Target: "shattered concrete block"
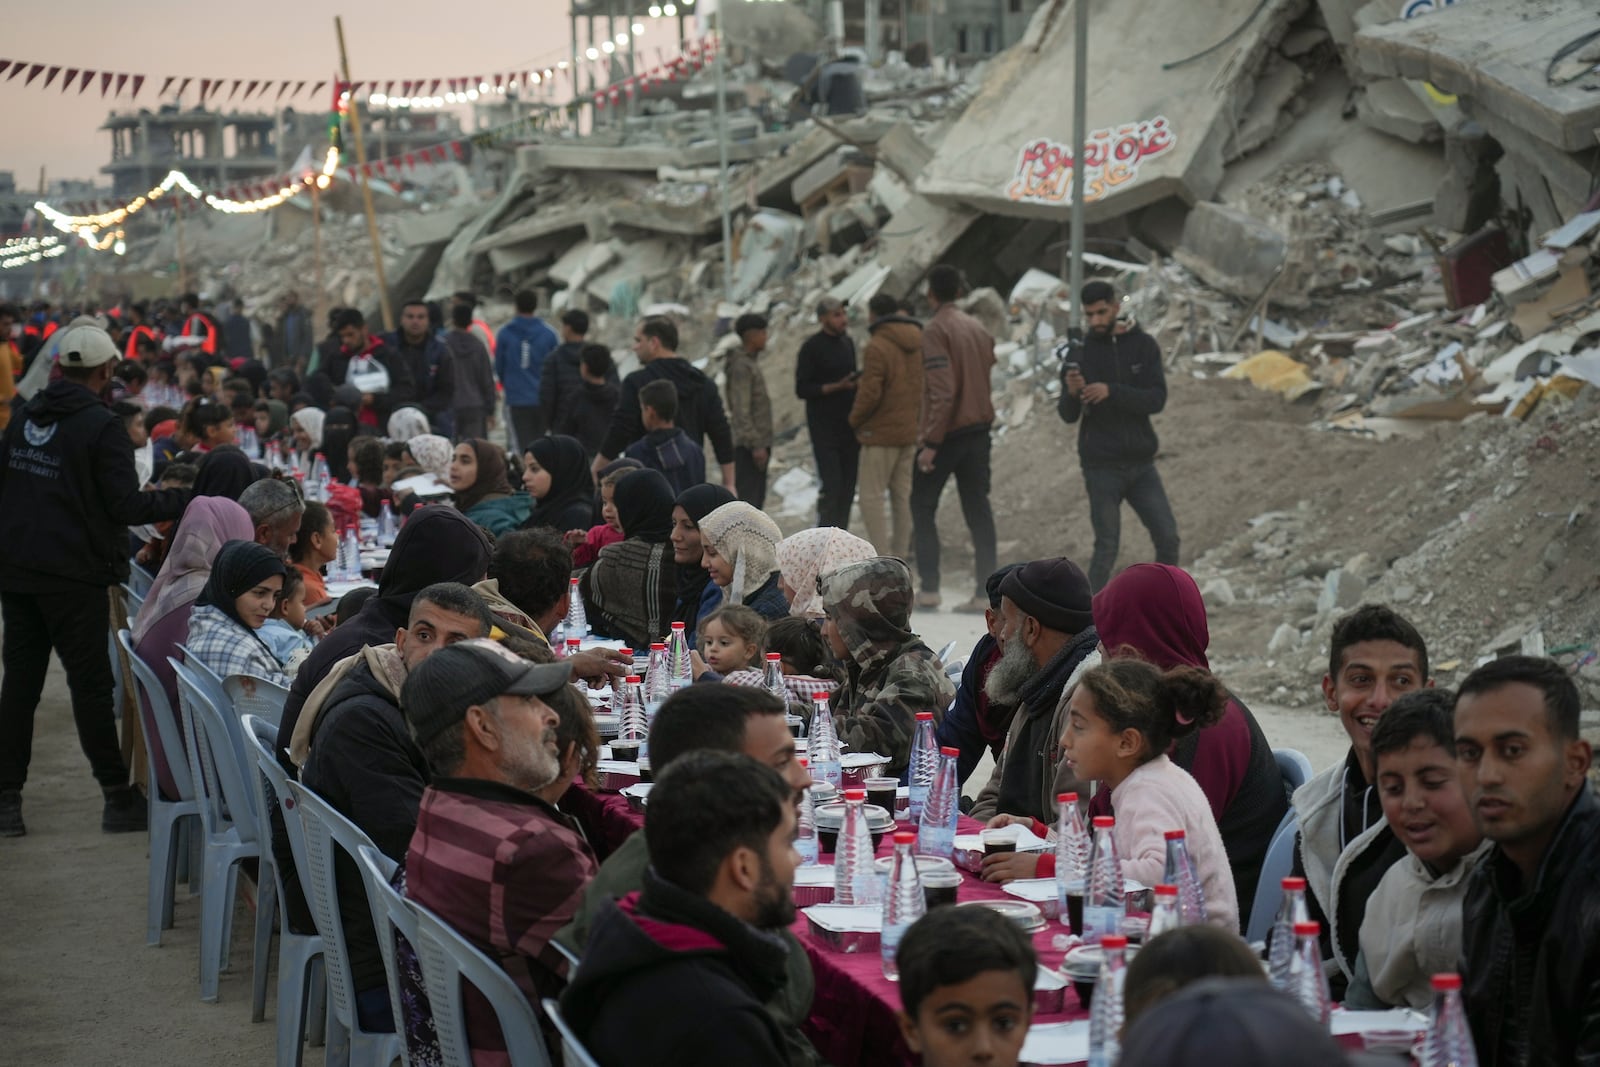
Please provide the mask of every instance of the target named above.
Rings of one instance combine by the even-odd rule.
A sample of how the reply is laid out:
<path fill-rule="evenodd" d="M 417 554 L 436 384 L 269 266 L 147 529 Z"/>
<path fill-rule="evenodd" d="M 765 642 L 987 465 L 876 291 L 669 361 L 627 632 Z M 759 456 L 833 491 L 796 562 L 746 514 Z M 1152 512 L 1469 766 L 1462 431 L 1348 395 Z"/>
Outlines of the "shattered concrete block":
<path fill-rule="evenodd" d="M 1300 640 L 1300 631 L 1293 626 L 1286 623 L 1278 626 L 1269 641 L 1267 650 L 1269 654 L 1277 654 L 1298 647 Z"/>
<path fill-rule="evenodd" d="M 1220 577 L 1209 580 L 1202 588 L 1202 596 L 1208 605 L 1219 606 L 1231 606 L 1237 601 L 1230 582 Z"/>
<path fill-rule="evenodd" d="M 987 286 L 975 290 L 958 302 L 959 307 L 978 320 L 995 340 L 1004 340 L 1009 336 L 1010 326 L 1009 314 L 1004 300 L 996 290 Z"/>
<path fill-rule="evenodd" d="M 1386 79 L 1369 84 L 1357 104 L 1358 117 L 1369 127 L 1415 144 L 1437 142 L 1443 137 L 1443 131 L 1432 110 L 1420 100 L 1410 85 L 1399 79 Z"/>
<path fill-rule="evenodd" d="M 1358 605 L 1366 589 L 1366 582 L 1343 568 L 1335 568 L 1326 575 L 1323 589 L 1318 601 L 1318 612 L 1324 614 L 1347 610 Z"/>
<path fill-rule="evenodd" d="M 1260 295 L 1287 260 L 1288 244 L 1284 236 L 1267 223 L 1231 206 L 1213 202 L 1195 204 L 1185 223 L 1182 243 L 1175 253 L 1177 260 L 1211 286 L 1243 299 L 1255 300 Z"/>

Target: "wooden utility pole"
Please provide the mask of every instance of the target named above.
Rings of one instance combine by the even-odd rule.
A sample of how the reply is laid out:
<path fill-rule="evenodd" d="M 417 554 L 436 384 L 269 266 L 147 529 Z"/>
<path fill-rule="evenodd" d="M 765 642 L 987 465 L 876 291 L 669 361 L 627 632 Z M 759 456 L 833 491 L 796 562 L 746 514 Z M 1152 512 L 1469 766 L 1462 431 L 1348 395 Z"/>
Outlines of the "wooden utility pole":
<path fill-rule="evenodd" d="M 182 219 L 183 215 L 183 195 L 173 194 L 173 204 L 175 219 L 175 235 L 177 256 L 179 269 L 178 280 L 178 287 L 180 295 L 189 292 L 189 285 Z"/>
<path fill-rule="evenodd" d="M 314 282 L 315 294 L 312 306 L 314 329 L 321 329 L 320 325 L 326 321 L 326 299 L 324 281 L 324 263 L 321 219 L 319 175 L 311 182 L 312 206 L 312 215 L 314 238 Z"/>
<path fill-rule="evenodd" d="M 42 254 L 37 262 L 30 292 L 31 299 L 35 301 L 39 299 L 42 282 L 42 276 L 44 268 L 44 258 Z M 46 168 L 41 165 L 39 181 L 38 196 L 39 201 L 44 201 L 47 191 Z M 42 253 L 43 250 L 41 246 L 38 250 Z"/>
<path fill-rule="evenodd" d="M 380 303 L 385 330 L 394 331 L 396 327 L 386 279 L 382 248 L 366 166 L 367 161 L 364 146 L 361 118 L 355 91 L 349 91 L 348 112 L 357 159 L 359 179 L 371 245 L 373 251 L 375 272 L 379 289 Z M 353 85 L 343 31 L 341 16 L 335 16 L 342 77 L 347 87 Z"/>

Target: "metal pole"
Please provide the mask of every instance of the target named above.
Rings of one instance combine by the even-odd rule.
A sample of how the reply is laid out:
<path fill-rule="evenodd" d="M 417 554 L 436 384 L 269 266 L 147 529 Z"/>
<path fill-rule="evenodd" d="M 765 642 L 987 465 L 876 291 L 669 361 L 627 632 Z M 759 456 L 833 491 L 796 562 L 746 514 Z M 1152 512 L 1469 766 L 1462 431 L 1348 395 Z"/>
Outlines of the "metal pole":
<path fill-rule="evenodd" d="M 1085 182 L 1083 162 L 1086 149 L 1087 125 L 1088 0 L 1074 0 L 1074 47 L 1073 162 L 1069 248 L 1070 260 L 1069 281 L 1071 305 L 1069 328 L 1075 336 L 1081 335 L 1083 321 L 1080 295 L 1083 284 L 1084 205 L 1083 201 Z"/>
<path fill-rule="evenodd" d="M 189 292 L 189 278 L 187 268 L 182 219 L 183 213 L 183 194 L 174 195 L 173 203 L 175 219 L 175 237 L 179 271 L 179 288 L 180 294 Z"/>
<path fill-rule="evenodd" d="M 729 193 L 729 153 L 726 90 L 725 41 L 722 35 L 722 14 L 719 3 L 715 12 L 714 63 L 719 154 L 719 175 L 721 208 L 723 285 L 725 299 L 732 300 L 732 274 L 733 266 Z"/>
<path fill-rule="evenodd" d="M 382 248 L 369 181 L 366 172 L 366 160 L 361 119 L 356 95 L 352 90 L 348 104 L 348 110 L 356 153 L 363 202 L 374 259 L 375 272 L 379 288 L 380 304 L 385 330 L 393 332 L 396 328 L 385 273 Z M 341 18 L 336 15 L 335 20 L 342 76 L 347 86 L 352 83 Z"/>
<path fill-rule="evenodd" d="M 311 185 L 314 240 L 314 275 L 315 295 L 312 312 L 314 317 L 314 322 L 320 324 L 326 321 L 326 303 L 324 279 L 324 264 L 319 185 L 314 179 Z"/>
<path fill-rule="evenodd" d="M 925 29 L 928 53 L 928 63 L 930 70 L 933 68 L 936 51 L 934 39 L 934 6 L 935 0 L 924 0 L 925 8 Z"/>

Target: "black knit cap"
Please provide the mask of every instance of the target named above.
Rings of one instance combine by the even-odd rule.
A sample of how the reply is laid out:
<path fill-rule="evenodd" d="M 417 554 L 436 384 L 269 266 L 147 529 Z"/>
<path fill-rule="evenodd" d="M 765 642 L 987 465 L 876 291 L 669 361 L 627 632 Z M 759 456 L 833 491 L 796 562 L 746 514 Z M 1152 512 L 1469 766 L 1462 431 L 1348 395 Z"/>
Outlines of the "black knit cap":
<path fill-rule="evenodd" d="M 418 745 L 424 745 L 444 730 L 463 722 L 468 707 L 482 704 L 501 695 L 543 696 L 556 692 L 570 680 L 571 670 L 565 662 L 537 664 L 519 657 L 491 639 L 476 639 L 455 643 L 433 653 L 408 675 L 401 692 L 401 707 Z"/>
<path fill-rule="evenodd" d="M 1092 597 L 1089 580 L 1077 565 L 1065 557 L 1031 561 L 1008 573 L 1000 582 L 999 591 L 1002 596 L 1010 598 L 1024 614 L 1034 617 L 1047 628 L 1068 634 L 1076 634 L 1093 626 Z"/>
<path fill-rule="evenodd" d="M 999 610 L 1002 595 L 1000 589 L 1001 585 L 1005 578 L 1024 565 L 1019 563 L 1014 563 L 1001 566 L 988 577 L 985 584 L 985 591 L 992 610 Z"/>

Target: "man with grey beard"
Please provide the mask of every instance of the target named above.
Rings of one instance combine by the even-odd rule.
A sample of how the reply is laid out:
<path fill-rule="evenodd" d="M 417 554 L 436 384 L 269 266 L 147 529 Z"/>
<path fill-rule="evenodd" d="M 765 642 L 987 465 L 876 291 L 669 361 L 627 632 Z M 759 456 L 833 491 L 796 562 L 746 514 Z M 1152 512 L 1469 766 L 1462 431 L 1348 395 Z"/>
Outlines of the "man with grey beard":
<path fill-rule="evenodd" d="M 1057 794 L 1076 789 L 1079 784 L 1062 761 L 1060 739 L 1065 729 L 1065 698 L 1081 673 L 1099 662 L 1089 581 L 1078 565 L 1063 557 L 1032 561 L 1006 575 L 1000 584 L 1000 658 L 992 667 L 984 688 L 990 702 L 1017 705 L 1002 752 L 990 780 L 972 809 L 971 816 L 986 820 L 1001 814 L 1055 823 Z"/>
<path fill-rule="evenodd" d="M 534 664 L 487 639 L 472 639 L 439 650 L 408 675 L 401 693 L 401 709 L 434 777 L 423 795 L 405 867 L 405 895 L 430 909 L 506 969 L 536 1010 L 541 998 L 557 996 L 566 983 L 566 962 L 550 940 L 558 929 L 572 919 L 596 868 L 594 856 L 574 822 L 535 793 L 559 775 L 558 715 L 543 699 L 567 685 L 571 671 L 564 662 Z M 467 991 L 467 1032 L 474 1055 L 503 1061 L 508 1050 L 492 1010 L 476 991 Z M 431 1026 L 409 1031 L 412 1053 L 431 1037 Z"/>

